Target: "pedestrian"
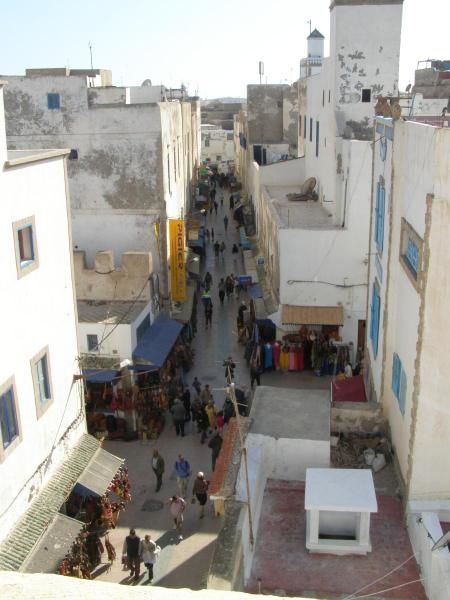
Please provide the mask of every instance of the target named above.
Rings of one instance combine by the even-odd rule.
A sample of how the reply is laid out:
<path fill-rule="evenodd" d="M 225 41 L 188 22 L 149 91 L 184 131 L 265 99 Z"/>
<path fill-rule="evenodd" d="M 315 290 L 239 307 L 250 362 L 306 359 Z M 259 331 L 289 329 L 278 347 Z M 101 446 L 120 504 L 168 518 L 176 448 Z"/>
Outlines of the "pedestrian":
<path fill-rule="evenodd" d="M 217 459 L 219 455 L 222 446 L 223 440 L 220 433 L 217 428 L 213 436 L 209 441 L 208 446 L 211 450 L 212 467 L 212 471 L 214 472 Z M 217 420 L 220 418 L 218 413 Z M 222 418 L 223 421 L 223 415 Z"/>
<path fill-rule="evenodd" d="M 131 528 L 129 532 L 124 541 L 122 554 L 127 556 L 127 568 L 130 569 L 130 577 L 134 576 L 135 581 L 139 578 L 140 570 L 140 557 L 139 553 L 140 547 L 140 538 L 136 534 L 135 529 Z"/>
<path fill-rule="evenodd" d="M 220 247 L 220 251 L 223 259 L 224 256 L 224 253 L 226 249 L 226 245 L 225 245 L 224 241 L 222 241 Z"/>
<path fill-rule="evenodd" d="M 207 501 L 207 493 L 209 485 L 209 481 L 206 480 L 204 473 L 199 471 L 193 485 L 193 500 L 196 496 L 200 506 L 199 517 L 201 520 L 204 516 L 204 508 Z"/>
<path fill-rule="evenodd" d="M 232 254 L 237 254 L 239 253 L 239 249 L 236 243 L 234 243 L 232 249 Z"/>
<path fill-rule="evenodd" d="M 153 578 L 153 566 L 156 562 L 161 550 L 160 546 L 159 546 L 152 540 L 150 535 L 146 534 L 144 538 L 140 543 L 140 558 L 144 564 L 148 571 L 148 582 L 152 582 Z"/>
<path fill-rule="evenodd" d="M 208 228 L 205 230 L 205 234 L 206 238 L 208 244 L 210 240 L 210 232 Z"/>
<path fill-rule="evenodd" d="M 219 296 L 220 302 L 223 306 L 225 294 L 225 282 L 223 278 L 221 278 L 218 286 L 219 292 Z"/>
<path fill-rule="evenodd" d="M 157 481 L 155 492 L 159 492 L 162 485 L 162 479 L 165 468 L 165 463 L 163 457 L 159 453 L 158 449 L 155 448 L 153 451 L 152 465 L 152 469 L 156 477 Z"/>
<path fill-rule="evenodd" d="M 208 419 L 209 429 L 210 433 L 215 430 L 216 426 L 216 408 L 214 403 L 211 399 L 206 406 L 205 409 Z"/>
<path fill-rule="evenodd" d="M 201 301 L 204 307 L 206 307 L 211 301 L 211 296 L 209 288 L 208 290 L 203 290 L 201 297 Z"/>
<path fill-rule="evenodd" d="M 214 244 L 214 252 L 216 257 L 220 256 L 219 255 L 220 249 L 220 245 L 218 241 L 217 240 Z"/>
<path fill-rule="evenodd" d="M 212 215 L 213 209 L 213 205 L 212 200 L 209 205 L 209 211 L 210 215 Z"/>
<path fill-rule="evenodd" d="M 204 406 L 211 400 L 213 400 L 213 398 L 212 394 L 210 390 L 209 384 L 205 384 L 204 389 L 201 391 L 200 395 L 200 399 L 202 403 Z"/>
<path fill-rule="evenodd" d="M 200 405 L 200 409 L 197 420 L 198 432 L 201 433 L 200 444 L 204 444 L 207 437 L 207 432 L 209 424 L 208 417 L 206 413 L 204 405 Z"/>
<path fill-rule="evenodd" d="M 184 431 L 184 427 L 186 415 L 186 411 L 183 404 L 179 398 L 175 398 L 174 402 L 172 406 L 171 411 L 173 418 L 174 426 L 175 424 L 176 436 L 181 435 L 183 438 L 185 434 Z"/>
<path fill-rule="evenodd" d="M 191 396 L 190 391 L 188 387 L 187 386 L 184 390 L 182 397 L 182 400 L 186 413 L 185 421 L 190 421 L 191 417 L 190 418 L 191 410 Z"/>
<path fill-rule="evenodd" d="M 199 396 L 196 396 L 193 401 L 191 405 L 191 409 L 192 421 L 194 422 L 198 422 L 198 418 L 201 410 L 201 404 Z"/>
<path fill-rule="evenodd" d="M 229 206 L 230 210 L 233 210 L 234 208 L 234 198 L 233 194 L 230 194 L 229 201 Z"/>
<path fill-rule="evenodd" d="M 227 231 L 229 220 L 227 215 L 225 215 L 224 220 L 224 224 L 225 232 L 227 232 Z"/>
<path fill-rule="evenodd" d="M 225 285 L 226 295 L 229 300 L 230 297 L 233 293 L 234 286 L 233 285 L 233 281 L 229 275 L 226 278 L 225 283 Z"/>
<path fill-rule="evenodd" d="M 178 533 L 178 538 L 180 541 L 183 540 L 182 530 L 183 526 L 183 514 L 186 507 L 186 503 L 184 499 L 178 496 L 174 495 L 169 500 L 169 509 L 173 519 L 174 523 L 174 527 Z"/>
<path fill-rule="evenodd" d="M 205 290 L 209 290 L 211 287 L 213 279 L 209 271 L 206 272 L 204 279 L 204 284 Z"/>
<path fill-rule="evenodd" d="M 353 376 L 353 371 L 350 363 L 346 361 L 344 370 L 345 378 L 352 378 Z"/>
<path fill-rule="evenodd" d="M 223 431 L 224 422 L 223 411 L 219 411 L 217 414 L 216 423 L 217 421 L 217 429 L 220 435 L 222 435 Z"/>
<path fill-rule="evenodd" d="M 188 461 L 184 458 L 182 454 L 179 454 L 177 459 L 175 463 L 175 470 L 177 478 L 177 482 L 180 494 L 184 499 L 186 497 L 189 480 L 191 473 L 191 467 Z"/>
<path fill-rule="evenodd" d="M 211 239 L 213 243 L 214 241 L 214 229 L 215 228 L 211 227 Z"/>
<path fill-rule="evenodd" d="M 232 398 L 227 397 L 225 400 L 222 411 L 223 411 L 224 421 L 225 424 L 228 424 L 229 420 L 233 417 L 235 416 L 235 411 L 233 403 L 231 399 Z"/>
<path fill-rule="evenodd" d="M 229 376 L 232 380 L 234 377 L 234 370 L 236 366 L 231 356 L 230 356 L 224 361 L 223 365 L 225 368 L 225 377 L 227 381 L 228 381 Z"/>
<path fill-rule="evenodd" d="M 240 328 L 244 327 L 244 313 L 247 309 L 247 307 L 244 301 L 242 301 L 240 306 L 238 310 L 238 317 L 237 319 L 238 323 L 238 327 Z"/>
<path fill-rule="evenodd" d="M 218 208 L 218 204 L 216 200 L 214 200 L 214 206 L 215 214 L 217 217 Z"/>
<path fill-rule="evenodd" d="M 213 188 L 210 193 L 210 196 L 213 203 L 215 203 L 216 190 L 217 189 Z M 211 211 L 212 213 L 212 210 Z"/>
<path fill-rule="evenodd" d="M 208 324 L 211 328 L 212 326 L 212 319 L 213 305 L 211 301 L 205 308 L 205 329 L 208 329 Z"/>
<path fill-rule="evenodd" d="M 223 207 L 224 197 L 223 192 L 220 197 L 220 204 L 221 208 Z"/>
<path fill-rule="evenodd" d="M 261 386 L 260 379 L 260 367 L 256 358 L 251 361 L 250 368 L 250 373 L 251 389 L 253 389 L 254 382 L 256 381 L 257 386 Z"/>
<path fill-rule="evenodd" d="M 201 384 L 197 377 L 196 375 L 192 383 L 192 386 L 196 391 L 198 395 L 200 395 L 201 389 Z"/>

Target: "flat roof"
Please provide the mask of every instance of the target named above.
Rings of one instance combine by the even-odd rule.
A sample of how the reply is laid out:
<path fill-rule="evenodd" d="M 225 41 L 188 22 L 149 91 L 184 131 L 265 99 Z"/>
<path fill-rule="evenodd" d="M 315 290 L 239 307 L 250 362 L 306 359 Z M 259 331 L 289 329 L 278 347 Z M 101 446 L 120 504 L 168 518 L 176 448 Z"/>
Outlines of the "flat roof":
<path fill-rule="evenodd" d="M 316 440 L 323 441 L 330 441 L 330 417 L 331 411 L 330 392 L 326 390 L 293 389 L 265 386 L 257 386 L 253 400 L 250 416 L 252 422 L 250 426 L 249 433 L 266 435 L 275 438 Z"/>
<path fill-rule="evenodd" d="M 78 318 L 79 322 L 96 323 L 102 323 L 106 321 L 111 324 L 115 324 L 119 322 L 126 324 L 130 324 L 138 317 L 148 304 L 147 302 L 121 301 L 99 301 L 87 300 L 89 301 L 77 300 Z"/>
<path fill-rule="evenodd" d="M 266 186 L 269 195 L 273 205 L 285 227 L 289 228 L 310 229 L 342 229 L 334 224 L 332 213 L 327 211 L 320 202 L 311 200 L 305 201 L 289 201 L 286 194 L 299 194 L 301 190 L 301 185 L 289 186 Z"/>

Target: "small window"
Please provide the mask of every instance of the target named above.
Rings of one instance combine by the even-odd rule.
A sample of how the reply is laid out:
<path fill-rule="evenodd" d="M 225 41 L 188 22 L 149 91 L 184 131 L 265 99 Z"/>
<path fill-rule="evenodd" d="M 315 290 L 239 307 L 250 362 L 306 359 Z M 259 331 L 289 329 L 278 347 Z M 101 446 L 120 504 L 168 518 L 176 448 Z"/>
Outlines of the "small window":
<path fill-rule="evenodd" d="M 218 161 L 218 162 L 222 160 L 222 156 L 220 155 L 216 155 L 216 161 Z"/>
<path fill-rule="evenodd" d="M 398 402 L 400 412 L 404 417 L 405 411 L 406 398 L 407 384 L 407 378 L 400 359 L 396 353 L 393 353 L 392 378 L 391 383 L 391 387 L 392 391 Z"/>
<path fill-rule="evenodd" d="M 404 218 L 402 220 L 401 245 L 400 260 L 405 271 L 411 281 L 417 290 L 419 282 L 419 277 L 421 269 L 422 253 L 423 241 L 420 237 Z"/>
<path fill-rule="evenodd" d="M 316 148 L 315 153 L 317 158 L 319 155 L 319 121 L 316 121 Z"/>
<path fill-rule="evenodd" d="M 330 103 L 331 99 L 331 90 L 329 90 L 328 95 L 328 103 Z"/>
<path fill-rule="evenodd" d="M 38 418 L 41 417 L 50 405 L 52 400 L 52 391 L 50 377 L 50 369 L 48 347 L 46 347 L 31 360 L 32 375 L 34 386 L 36 410 Z"/>
<path fill-rule="evenodd" d="M 15 391 L 13 380 L 9 380 L 0 392 L 0 419 L 2 452 L 0 452 L 0 456 L 3 457 L 3 451 L 7 450 L 12 445 L 15 440 L 19 439 L 19 430 Z"/>
<path fill-rule="evenodd" d="M 371 90 L 369 89 L 362 89 L 362 102 L 365 103 L 369 103 L 371 100 Z"/>
<path fill-rule="evenodd" d="M 322 101 L 322 105 L 324 108 L 325 100 L 325 90 L 323 90 Z"/>
<path fill-rule="evenodd" d="M 88 352 L 94 352 L 98 350 L 98 336 L 95 334 L 87 334 L 87 344 Z"/>
<path fill-rule="evenodd" d="M 312 141 L 313 137 L 313 120 L 314 119 L 310 118 L 310 130 L 309 141 L 313 142 Z"/>
<path fill-rule="evenodd" d="M 27 274 L 38 266 L 38 260 L 35 229 L 35 221 L 34 217 L 30 217 L 13 223 L 13 230 L 16 258 L 16 263 L 17 273 L 19 278 Z"/>
<path fill-rule="evenodd" d="M 58 93 L 48 93 L 47 96 L 47 101 L 48 109 L 60 109 L 60 94 Z"/>
<path fill-rule="evenodd" d="M 304 139 L 306 139 L 307 131 L 307 118 L 305 114 L 304 118 L 303 129 L 303 135 Z"/>
<path fill-rule="evenodd" d="M 233 141 L 233 134 L 231 133 L 227 133 L 227 141 Z"/>
<path fill-rule="evenodd" d="M 211 138 L 207 137 L 205 139 L 205 147 L 209 147 L 210 145 L 210 139 Z"/>
<path fill-rule="evenodd" d="M 68 158 L 70 160 L 77 160 L 78 158 L 78 150 L 76 149 L 71 149 Z"/>

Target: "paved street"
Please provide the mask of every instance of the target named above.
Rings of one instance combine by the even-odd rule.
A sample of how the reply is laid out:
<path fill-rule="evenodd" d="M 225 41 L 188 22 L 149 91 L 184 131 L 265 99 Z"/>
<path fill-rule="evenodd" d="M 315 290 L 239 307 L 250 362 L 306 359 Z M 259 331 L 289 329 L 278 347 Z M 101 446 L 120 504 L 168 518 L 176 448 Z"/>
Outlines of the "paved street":
<path fill-rule="evenodd" d="M 105 448 L 114 454 L 126 458 L 132 486 L 132 499 L 125 512 L 120 515 L 119 526 L 110 533 L 110 539 L 116 548 L 117 558 L 109 572 L 103 564 L 99 569 L 98 579 L 131 584 L 127 571 L 122 570 L 120 559 L 123 541 L 130 527 L 135 527 L 139 536 L 149 532 L 163 549 L 155 568 L 154 584 L 171 587 L 186 587 L 198 589 L 204 586 L 216 536 L 221 526 L 221 519 L 213 516 L 211 506 L 203 521 L 198 518 L 198 505 L 189 504 L 191 486 L 188 495 L 188 506 L 185 513 L 184 539 L 180 544 L 174 531 L 166 502 L 170 495 L 177 493 L 176 480 L 172 473 L 177 453 L 182 452 L 191 463 L 193 474 L 202 469 L 210 478 L 211 472 L 211 452 L 206 445 L 200 445 L 200 436 L 187 425 L 187 435 L 183 439 L 177 438 L 169 414 L 164 431 L 157 442 L 105 442 Z M 217 216 L 208 214 L 206 224 L 208 228 L 214 227 L 215 238 L 226 243 L 225 257 L 215 258 L 211 241 L 207 246 L 207 251 L 203 266 L 203 274 L 208 270 L 213 278 L 212 294 L 213 308 L 212 328 L 205 331 L 203 309 L 199 301 L 198 310 L 197 334 L 192 344 L 196 354 L 193 369 L 186 375 L 186 382 L 190 384 L 196 374 L 202 384 L 208 383 L 212 389 L 216 406 L 221 407 L 225 397 L 223 389 L 224 379 L 223 359 L 230 354 L 237 360 L 236 382 L 248 384 L 248 370 L 242 358 L 242 347 L 237 344 L 236 317 L 240 300 L 233 298 L 220 305 L 217 288 L 218 279 L 232 273 L 243 273 L 242 258 L 233 258 L 231 247 L 238 239 L 229 208 L 228 193 L 223 208 L 219 207 Z M 166 462 L 163 486 L 159 493 L 155 493 L 155 479 L 151 467 L 152 448 L 156 445 Z M 223 218 L 226 214 L 231 221 L 225 234 Z M 157 501 L 150 502 L 156 510 L 150 511 L 142 510 L 148 501 Z M 148 577 L 143 575 L 138 583 L 143 585 Z"/>

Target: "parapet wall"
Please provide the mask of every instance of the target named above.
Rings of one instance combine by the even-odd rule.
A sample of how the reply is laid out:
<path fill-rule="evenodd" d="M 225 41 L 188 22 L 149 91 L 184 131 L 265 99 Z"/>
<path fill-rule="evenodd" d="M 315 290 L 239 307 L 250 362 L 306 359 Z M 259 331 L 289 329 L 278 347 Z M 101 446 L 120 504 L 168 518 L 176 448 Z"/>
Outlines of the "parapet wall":
<path fill-rule="evenodd" d="M 90 269 L 86 267 L 85 251 L 74 251 L 74 264 L 77 300 L 105 300 L 126 301 L 135 300 L 138 296 L 141 301 L 150 300 L 150 284 L 145 285 L 152 271 L 152 254 L 145 252 L 127 252 L 122 255 L 121 265 L 115 266 L 113 251 L 101 251 L 96 254 L 94 268 Z"/>

